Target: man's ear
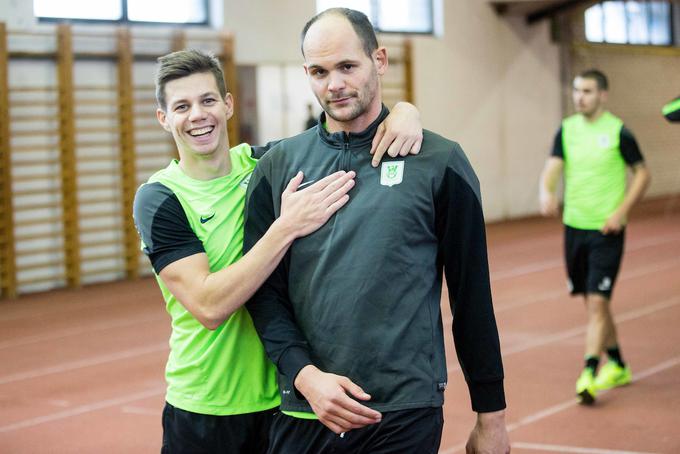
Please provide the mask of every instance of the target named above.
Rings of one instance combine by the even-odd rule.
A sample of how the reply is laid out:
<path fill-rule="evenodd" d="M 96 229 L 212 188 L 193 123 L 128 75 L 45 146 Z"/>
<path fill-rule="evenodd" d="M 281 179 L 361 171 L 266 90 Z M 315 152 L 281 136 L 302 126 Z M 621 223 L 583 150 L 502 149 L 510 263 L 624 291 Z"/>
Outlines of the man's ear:
<path fill-rule="evenodd" d="M 160 124 L 166 131 L 171 132 L 169 125 L 167 123 L 167 117 L 166 113 L 163 109 L 159 108 L 156 111 L 157 120 L 158 120 Z"/>
<path fill-rule="evenodd" d="M 608 97 L 608 90 L 605 90 L 601 91 L 601 96 L 600 98 L 603 103 L 607 101 Z"/>
<path fill-rule="evenodd" d="M 225 96 L 224 101 L 226 108 L 226 117 L 228 121 L 233 115 L 234 111 L 234 102 L 231 93 L 227 92 Z"/>
<path fill-rule="evenodd" d="M 373 60 L 377 70 L 378 74 L 382 76 L 386 71 L 388 67 L 388 62 L 387 51 L 385 47 L 380 47 L 374 51 L 373 56 Z"/>

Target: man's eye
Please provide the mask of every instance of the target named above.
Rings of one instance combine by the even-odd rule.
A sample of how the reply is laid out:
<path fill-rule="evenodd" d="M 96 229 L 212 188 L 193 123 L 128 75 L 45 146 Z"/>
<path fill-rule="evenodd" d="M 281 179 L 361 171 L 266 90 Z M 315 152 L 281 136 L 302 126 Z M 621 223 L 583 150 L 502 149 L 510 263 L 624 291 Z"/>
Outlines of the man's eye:
<path fill-rule="evenodd" d="M 216 99 L 212 98 L 208 98 L 204 99 L 204 104 L 211 105 L 215 103 L 216 101 Z"/>
<path fill-rule="evenodd" d="M 350 64 L 346 64 L 342 67 L 344 71 L 349 71 L 354 68 L 354 65 Z"/>
<path fill-rule="evenodd" d="M 179 104 L 181 105 L 177 105 L 174 110 L 177 111 L 183 111 L 187 109 L 187 105 L 185 104 Z"/>

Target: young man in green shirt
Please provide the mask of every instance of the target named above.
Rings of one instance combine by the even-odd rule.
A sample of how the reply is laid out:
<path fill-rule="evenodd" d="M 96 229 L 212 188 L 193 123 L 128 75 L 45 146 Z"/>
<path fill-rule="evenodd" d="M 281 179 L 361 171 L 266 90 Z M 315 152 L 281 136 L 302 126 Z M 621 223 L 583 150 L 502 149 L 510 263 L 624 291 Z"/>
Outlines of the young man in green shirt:
<path fill-rule="evenodd" d="M 258 158 L 266 149 L 253 149 L 245 143 L 230 149 L 227 134 L 227 122 L 233 112 L 233 98 L 227 91 L 219 62 L 212 55 L 189 49 L 160 57 L 156 83 L 159 122 L 174 138 L 180 158 L 155 174 L 138 190 L 134 205 L 134 217 L 144 250 L 150 258 L 172 322 L 169 359 L 166 368 L 167 393 L 163 419 L 163 453 L 183 452 L 202 453 L 256 453 L 266 451 L 271 414 L 280 403 L 273 366 L 267 359 L 248 312 L 242 306 L 278 264 L 294 240 L 317 229 L 349 200 L 348 191 L 354 186 L 354 172 L 336 172 L 305 188 L 300 187 L 304 176 L 301 171 L 289 181 L 282 197 L 282 213 L 261 240 L 246 255 L 242 254 L 245 192 Z M 401 134 L 395 153 L 416 151 L 420 125 L 409 106 L 402 119 L 416 134 Z M 378 160 L 386 148 L 383 143 L 375 154 Z M 386 132 L 385 138 L 395 137 L 392 132 Z"/>
<path fill-rule="evenodd" d="M 635 138 L 619 118 L 604 109 L 608 91 L 607 77 L 599 70 L 587 70 L 578 75 L 573 81 L 573 100 L 577 113 L 563 120 L 561 127 L 556 135 L 552 152 L 541 175 L 540 192 L 541 213 L 546 216 L 556 216 L 559 210 L 556 189 L 559 176 L 564 176 L 564 199 L 563 222 L 565 226 L 565 256 L 571 295 L 584 294 L 588 316 L 585 349 L 585 366 L 576 384 L 576 393 L 581 403 L 593 404 L 598 390 L 629 384 L 632 377 L 630 369 L 623 360 L 610 307 L 611 294 L 618 272 L 623 251 L 624 233 L 629 211 L 642 196 L 649 184 L 650 176 Z M 599 356 L 606 351 L 609 360 L 598 372 Z M 633 175 L 630 185 L 626 188 L 626 166 L 631 168 Z"/>

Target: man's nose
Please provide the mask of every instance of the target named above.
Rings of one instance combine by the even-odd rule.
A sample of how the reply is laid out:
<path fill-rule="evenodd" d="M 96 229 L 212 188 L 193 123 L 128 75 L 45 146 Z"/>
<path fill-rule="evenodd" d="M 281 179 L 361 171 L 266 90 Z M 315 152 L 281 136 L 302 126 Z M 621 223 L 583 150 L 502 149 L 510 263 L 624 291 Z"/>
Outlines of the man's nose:
<path fill-rule="evenodd" d="M 201 103 L 196 103 L 191 106 L 189 120 L 194 121 L 199 120 L 205 117 L 205 112 L 204 108 L 199 104 Z"/>
<path fill-rule="evenodd" d="M 329 81 L 328 90 L 331 91 L 336 91 L 344 89 L 345 85 L 345 81 L 343 75 L 336 72 L 331 72 L 329 77 Z"/>

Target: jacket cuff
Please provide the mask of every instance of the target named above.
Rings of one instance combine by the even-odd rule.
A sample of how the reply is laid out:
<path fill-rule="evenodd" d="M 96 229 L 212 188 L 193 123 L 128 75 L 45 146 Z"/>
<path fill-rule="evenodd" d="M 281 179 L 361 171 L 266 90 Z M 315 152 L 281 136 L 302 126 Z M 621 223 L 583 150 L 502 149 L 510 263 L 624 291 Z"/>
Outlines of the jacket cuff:
<path fill-rule="evenodd" d="M 279 371 L 284 375 L 289 378 L 291 386 L 294 386 L 295 379 L 300 370 L 307 365 L 312 364 L 311 358 L 307 349 L 301 346 L 291 346 L 283 353 L 279 359 L 278 364 Z"/>
<path fill-rule="evenodd" d="M 504 394 L 503 379 L 495 381 L 487 382 L 468 383 L 468 385 L 473 411 L 480 413 L 492 412 L 502 410 L 506 408 L 505 396 Z"/>

